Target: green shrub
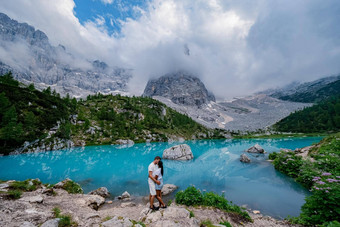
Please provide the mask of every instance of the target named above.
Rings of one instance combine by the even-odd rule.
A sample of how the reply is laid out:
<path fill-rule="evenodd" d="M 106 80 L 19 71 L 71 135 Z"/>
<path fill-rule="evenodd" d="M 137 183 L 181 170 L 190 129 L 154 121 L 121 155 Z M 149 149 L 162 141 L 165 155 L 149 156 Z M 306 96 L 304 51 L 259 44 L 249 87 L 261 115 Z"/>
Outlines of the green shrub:
<path fill-rule="evenodd" d="M 280 151 L 282 152 L 278 153 L 273 163 L 276 169 L 294 178 L 298 177 L 299 171 L 300 171 L 300 167 L 302 164 L 302 157 L 300 156 L 296 156 L 294 152 L 288 152 Z"/>
<path fill-rule="evenodd" d="M 130 218 L 130 220 L 132 223 L 133 224 L 132 227 L 134 227 L 139 224 L 140 225 L 143 227 L 147 227 L 146 226 L 143 222 L 139 221 L 131 220 Z"/>
<path fill-rule="evenodd" d="M 192 211 L 188 209 L 187 209 L 189 212 L 190 218 L 195 217 L 195 214 L 192 212 L 194 211 Z"/>
<path fill-rule="evenodd" d="M 302 207 L 300 216 L 295 218 L 290 219 L 291 222 L 310 226 L 320 225 L 327 226 L 328 224 L 337 225 L 336 221 L 340 215 L 340 210 L 337 202 L 340 201 L 340 133 L 337 134 L 324 138 L 315 148 L 311 150 L 309 155 L 316 161 L 311 162 L 310 159 L 303 159 L 292 152 L 280 152 L 277 156 L 273 163 L 276 169 L 294 178 L 306 187 L 311 190 L 312 194 L 305 199 L 306 201 Z"/>
<path fill-rule="evenodd" d="M 312 188 L 312 195 L 306 198 L 306 203 L 301 207 L 300 223 L 308 225 L 318 225 L 336 220 L 338 220 L 340 213 L 339 203 L 340 199 L 340 176 L 334 176 L 329 173 L 324 173 L 318 177 L 314 177 L 313 181 L 316 182 Z"/>
<path fill-rule="evenodd" d="M 74 221 L 73 223 L 72 220 L 72 219 L 70 215 L 63 215 L 59 216 L 60 220 L 58 224 L 58 227 L 64 227 L 77 226 Z"/>
<path fill-rule="evenodd" d="M 192 186 L 189 186 L 185 191 L 181 191 L 177 193 L 176 193 L 175 197 L 176 203 L 181 204 L 183 204 L 189 206 L 198 205 L 202 205 L 203 201 L 203 196 L 200 190 Z"/>
<path fill-rule="evenodd" d="M 19 199 L 21 197 L 22 193 L 20 190 L 11 190 L 7 192 L 7 196 L 11 199 Z"/>
<path fill-rule="evenodd" d="M 186 190 L 178 192 L 175 196 L 176 202 L 176 203 L 181 204 L 183 204 L 189 206 L 196 206 L 200 205 L 214 207 L 227 212 L 232 212 L 237 214 L 241 216 L 244 220 L 251 221 L 253 221 L 252 220 L 248 213 L 240 208 L 239 206 L 233 204 L 226 199 L 225 199 L 223 194 L 221 195 L 211 192 L 203 193 L 198 189 L 197 189 L 193 186 L 189 186 Z"/>
<path fill-rule="evenodd" d="M 277 156 L 278 153 L 276 152 L 272 152 L 274 153 L 270 153 L 268 157 L 270 160 L 275 160 Z"/>
<path fill-rule="evenodd" d="M 26 180 L 24 181 L 15 181 L 10 184 L 10 189 L 16 190 L 27 191 L 32 191 L 36 190 L 36 186 L 31 180 L 32 184 L 28 183 L 30 182 L 30 180 Z"/>
<path fill-rule="evenodd" d="M 52 209 L 53 214 L 54 212 L 54 217 L 60 219 L 58 225 L 58 227 L 75 227 L 79 225 L 76 222 L 72 221 L 72 217 L 69 215 L 62 215 L 59 207 L 56 207 Z"/>
<path fill-rule="evenodd" d="M 52 210 L 53 213 L 56 218 L 60 216 L 61 212 L 60 208 L 58 207 L 54 207 Z"/>
<path fill-rule="evenodd" d="M 211 220 L 204 220 L 206 221 L 202 221 L 200 224 L 200 227 L 216 227 L 216 226 L 212 224 Z"/>
<path fill-rule="evenodd" d="M 72 194 L 82 194 L 83 192 L 83 190 L 80 185 L 76 183 L 73 181 L 68 181 L 64 184 L 63 189 Z"/>
<path fill-rule="evenodd" d="M 333 222 L 326 223 L 321 226 L 323 227 L 340 227 L 340 223 L 337 221 L 331 221 Z"/>

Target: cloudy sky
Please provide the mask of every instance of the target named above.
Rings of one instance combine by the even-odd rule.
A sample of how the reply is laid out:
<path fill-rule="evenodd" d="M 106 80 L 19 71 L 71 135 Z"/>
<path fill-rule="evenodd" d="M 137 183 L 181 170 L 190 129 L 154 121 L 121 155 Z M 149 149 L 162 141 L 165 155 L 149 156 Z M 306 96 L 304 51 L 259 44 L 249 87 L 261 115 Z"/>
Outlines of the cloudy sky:
<path fill-rule="evenodd" d="M 173 71 L 184 70 L 191 72 L 198 76 L 217 97 L 222 98 L 251 94 L 256 91 L 287 84 L 293 81 L 309 81 L 322 77 L 340 73 L 340 0 L 167 0 L 28 0 L 0 0 L 0 11 L 21 22 L 25 22 L 45 32 L 53 45 L 63 44 L 73 55 L 91 60 L 100 59 L 111 65 L 133 69 L 134 77 L 130 86 L 133 94 L 141 94 L 148 79 Z"/>

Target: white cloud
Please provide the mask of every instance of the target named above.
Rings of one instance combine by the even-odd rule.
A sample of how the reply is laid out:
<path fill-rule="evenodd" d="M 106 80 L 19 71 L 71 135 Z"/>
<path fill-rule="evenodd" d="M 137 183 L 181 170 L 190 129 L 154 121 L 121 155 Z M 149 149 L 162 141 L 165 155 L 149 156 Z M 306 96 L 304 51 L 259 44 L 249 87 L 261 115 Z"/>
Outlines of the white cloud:
<path fill-rule="evenodd" d="M 16 20 L 28 23 L 45 32 L 55 46 L 60 43 L 77 56 L 92 59 L 101 59 L 110 64 L 134 69 L 134 78 L 131 84 L 132 93 L 141 94 L 148 79 L 169 72 L 181 69 L 193 72 L 201 78 L 210 90 L 220 97 L 249 94 L 257 90 L 290 82 L 294 80 L 311 80 L 321 76 L 340 72 L 340 47 L 340 31 L 337 25 L 339 3 L 335 0 L 326 2 L 319 0 L 304 1 L 252 0 L 243 1 L 223 0 L 151 0 L 146 9 L 134 7 L 134 12 L 140 16 L 136 19 L 129 18 L 124 21 L 110 19 L 111 24 L 121 23 L 121 32 L 117 35 L 108 35 L 105 26 L 105 19 L 99 15 L 95 20 L 80 24 L 73 10 L 75 6 L 73 0 L 48 1 L 44 0 L 3 1 L 0 10 Z M 190 50 L 190 56 L 183 54 L 185 44 Z M 108 3 L 113 3 L 113 0 L 104 0 Z"/>
<path fill-rule="evenodd" d="M 113 0 L 99 0 L 105 4 L 112 4 L 113 2 Z"/>

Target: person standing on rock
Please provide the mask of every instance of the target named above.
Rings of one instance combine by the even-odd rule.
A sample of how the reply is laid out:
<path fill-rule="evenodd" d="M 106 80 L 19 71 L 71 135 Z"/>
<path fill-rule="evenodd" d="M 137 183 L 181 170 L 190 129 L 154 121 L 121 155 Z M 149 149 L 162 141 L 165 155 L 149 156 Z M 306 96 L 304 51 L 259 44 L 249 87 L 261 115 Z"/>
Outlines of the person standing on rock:
<path fill-rule="evenodd" d="M 162 208 L 167 208 L 167 207 L 162 200 L 162 193 L 161 191 L 163 187 L 163 173 L 164 175 L 163 166 L 163 162 L 160 160 L 158 163 L 158 168 L 154 171 L 153 175 L 154 175 L 156 180 L 160 181 L 160 182 L 159 186 L 158 184 L 155 185 L 156 189 L 156 197 L 159 202 L 159 207 Z"/>
<path fill-rule="evenodd" d="M 158 168 L 157 163 L 162 159 L 158 156 L 156 156 L 154 160 L 148 167 L 149 176 L 148 177 L 148 181 L 150 193 L 149 197 L 150 205 L 150 209 L 155 210 L 159 209 L 159 207 L 155 208 L 153 204 L 156 196 L 156 184 L 160 185 L 160 181 L 155 178 L 154 173 Z"/>

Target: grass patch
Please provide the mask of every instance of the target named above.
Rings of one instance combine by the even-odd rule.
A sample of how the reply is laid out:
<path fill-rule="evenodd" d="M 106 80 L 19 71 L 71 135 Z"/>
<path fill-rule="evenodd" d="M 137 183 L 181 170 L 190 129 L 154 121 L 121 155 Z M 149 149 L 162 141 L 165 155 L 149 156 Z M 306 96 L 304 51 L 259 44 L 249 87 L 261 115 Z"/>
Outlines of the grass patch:
<path fill-rule="evenodd" d="M 10 184 L 10 190 L 30 191 L 35 191 L 37 188 L 37 186 L 41 185 L 41 182 L 37 180 L 34 180 L 28 179 L 24 181 L 15 181 Z"/>
<path fill-rule="evenodd" d="M 218 223 L 227 227 L 232 227 L 232 225 L 227 221 L 223 222 Z"/>
<path fill-rule="evenodd" d="M 190 218 L 196 217 L 195 216 L 195 214 L 193 213 L 194 212 L 188 209 L 186 210 L 188 210 L 190 214 Z"/>
<path fill-rule="evenodd" d="M 102 219 L 103 222 L 111 220 L 113 218 L 110 216 L 108 216 Z"/>
<path fill-rule="evenodd" d="M 200 227 L 216 227 L 215 224 L 214 226 L 210 220 L 204 220 L 206 221 L 202 221 L 200 224 Z"/>
<path fill-rule="evenodd" d="M 65 190 L 69 193 L 74 194 L 82 194 L 83 192 L 83 190 L 80 185 L 76 183 L 73 181 L 68 181 L 64 184 L 63 189 Z"/>
<path fill-rule="evenodd" d="M 11 199 L 19 199 L 21 197 L 22 193 L 20 190 L 11 190 L 7 192 L 7 197 Z"/>
<path fill-rule="evenodd" d="M 168 202 L 167 206 L 170 206 L 172 204 L 172 200 L 170 199 Z"/>
<path fill-rule="evenodd" d="M 72 219 L 71 215 L 65 215 L 61 214 L 61 211 L 59 207 L 56 207 L 52 209 L 53 214 L 54 212 L 54 217 L 57 218 L 61 219 L 60 220 L 58 224 L 58 227 L 74 227 L 78 226 L 78 224 L 72 220 Z"/>
<path fill-rule="evenodd" d="M 132 227 L 135 227 L 135 225 L 139 225 L 138 224 L 142 226 L 142 227 L 146 227 L 146 225 L 142 222 L 141 221 L 129 220 L 133 223 Z"/>
<path fill-rule="evenodd" d="M 226 199 L 224 198 L 224 194 L 220 195 L 217 194 L 213 192 L 205 192 L 203 193 L 198 189 L 192 186 L 191 186 L 186 189 L 186 190 L 178 192 L 175 197 L 176 201 L 176 203 L 185 205 L 190 206 L 197 206 L 201 205 L 203 206 L 214 207 L 224 211 L 234 213 L 238 215 L 243 220 L 248 221 L 252 221 L 252 220 L 248 213 L 238 206 L 233 204 Z"/>

